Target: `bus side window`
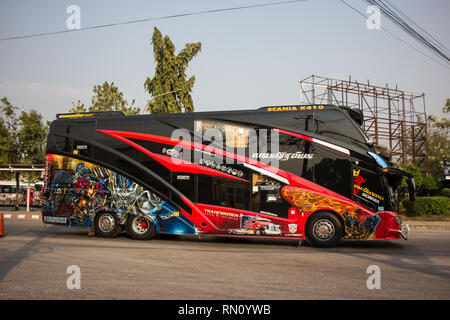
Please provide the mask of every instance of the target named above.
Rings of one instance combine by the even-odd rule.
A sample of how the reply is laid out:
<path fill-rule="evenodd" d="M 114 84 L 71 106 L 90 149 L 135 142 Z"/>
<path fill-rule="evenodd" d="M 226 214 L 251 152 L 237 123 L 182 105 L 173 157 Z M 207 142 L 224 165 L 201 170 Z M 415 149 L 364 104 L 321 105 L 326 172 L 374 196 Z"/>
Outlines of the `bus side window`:
<path fill-rule="evenodd" d="M 311 181 L 313 180 L 313 173 L 312 164 L 314 160 L 314 155 L 311 150 L 311 142 L 292 136 L 284 134 L 279 134 L 279 152 L 287 153 L 288 159 L 281 160 L 278 164 L 281 169 L 302 177 Z"/>
<path fill-rule="evenodd" d="M 330 151 L 320 146 L 315 145 L 314 148 L 314 182 L 319 185 L 329 189 L 346 197 L 351 198 L 351 181 L 352 177 L 350 160 L 340 156 L 336 151 Z"/>
<path fill-rule="evenodd" d="M 215 142 L 221 144 L 223 148 L 248 148 L 249 138 L 249 132 L 250 128 L 246 126 L 241 125 L 237 123 L 220 121 L 216 120 L 195 120 L 194 125 L 196 136 L 201 134 L 204 138 L 208 136 L 207 130 L 210 130 L 209 134 L 214 136 L 216 139 L 216 133 L 220 133 L 222 140 L 223 141 Z M 210 142 L 208 139 L 203 142 L 206 143 Z"/>
<path fill-rule="evenodd" d="M 249 183 L 230 181 L 229 179 L 206 175 L 198 174 L 198 202 L 204 204 L 208 204 L 239 209 L 245 210 L 249 210 L 250 204 L 248 193 Z"/>
<path fill-rule="evenodd" d="M 93 157 L 92 152 L 92 146 L 84 141 L 82 140 L 95 131 L 96 121 L 88 120 L 90 121 L 77 121 L 73 124 L 69 125 L 67 129 L 68 133 L 74 136 L 69 143 L 72 150 L 66 150 L 66 152 L 69 152 L 76 156 L 81 156 L 89 158 Z M 80 137 L 78 139 L 74 137 Z"/>

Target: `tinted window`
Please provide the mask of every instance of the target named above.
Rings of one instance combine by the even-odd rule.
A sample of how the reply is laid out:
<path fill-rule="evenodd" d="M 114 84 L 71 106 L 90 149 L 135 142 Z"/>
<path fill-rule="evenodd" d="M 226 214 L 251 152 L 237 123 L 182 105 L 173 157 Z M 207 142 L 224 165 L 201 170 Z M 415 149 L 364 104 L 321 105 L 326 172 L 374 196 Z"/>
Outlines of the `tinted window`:
<path fill-rule="evenodd" d="M 342 157 L 335 151 L 329 151 L 329 150 L 319 146 L 314 146 L 314 182 L 337 193 L 349 198 L 351 197 L 351 181 L 352 177 L 350 161 L 346 158 Z"/>
<path fill-rule="evenodd" d="M 228 179 L 212 176 L 204 175 L 198 175 L 198 202 L 201 203 L 233 208 L 245 210 L 249 210 L 250 205 L 249 196 L 249 184 L 247 183 L 231 181 Z"/>
<path fill-rule="evenodd" d="M 172 174 L 173 183 L 172 181 L 173 186 L 189 199 L 194 202 L 196 202 L 195 197 L 195 174 L 181 173 L 176 172 Z"/>
<path fill-rule="evenodd" d="M 247 148 L 249 139 L 249 127 L 238 124 L 237 123 L 220 121 L 216 120 L 196 120 L 194 124 L 195 134 L 200 135 L 204 138 L 206 143 L 210 142 L 212 140 L 220 146 L 230 148 Z M 216 141 L 214 140 L 221 137 L 221 141 Z M 215 136 L 211 139 L 210 135 Z"/>
<path fill-rule="evenodd" d="M 314 155 L 311 148 L 311 144 L 309 141 L 292 136 L 284 134 L 279 134 L 279 146 L 280 152 L 285 153 L 285 160 L 279 161 L 279 167 L 283 170 L 289 172 L 307 179 L 312 181 L 312 173 L 311 164 L 314 160 Z"/>
<path fill-rule="evenodd" d="M 355 139 L 364 143 L 365 142 L 365 138 L 356 123 L 354 123 L 344 111 L 330 108 L 322 111 L 316 111 L 314 115 L 314 132 L 317 134 L 332 138 L 337 140 L 346 141 L 350 140 Z"/>

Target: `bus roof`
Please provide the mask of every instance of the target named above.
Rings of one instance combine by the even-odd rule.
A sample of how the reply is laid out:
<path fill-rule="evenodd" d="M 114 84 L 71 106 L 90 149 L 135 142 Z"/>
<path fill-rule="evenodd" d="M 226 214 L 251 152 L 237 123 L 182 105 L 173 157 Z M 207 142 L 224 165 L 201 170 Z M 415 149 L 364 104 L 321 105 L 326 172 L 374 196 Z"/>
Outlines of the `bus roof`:
<path fill-rule="evenodd" d="M 284 112 L 301 111 L 324 110 L 331 108 L 335 109 L 338 108 L 347 111 L 352 118 L 360 125 L 363 123 L 363 115 L 361 110 L 343 106 L 339 106 L 331 104 L 303 104 L 301 105 L 292 105 L 270 106 L 266 106 L 255 109 L 247 109 L 241 110 L 237 109 L 233 110 L 211 111 L 206 111 L 187 113 L 181 113 L 185 115 L 215 113 L 220 114 L 242 112 Z M 95 118 L 102 118 L 128 116 L 119 111 L 105 111 L 101 112 L 90 112 L 68 113 L 56 114 L 56 119 L 72 119 Z M 164 114 L 152 114 L 147 114 L 132 115 L 135 116 L 159 116 L 176 115 L 180 113 Z"/>

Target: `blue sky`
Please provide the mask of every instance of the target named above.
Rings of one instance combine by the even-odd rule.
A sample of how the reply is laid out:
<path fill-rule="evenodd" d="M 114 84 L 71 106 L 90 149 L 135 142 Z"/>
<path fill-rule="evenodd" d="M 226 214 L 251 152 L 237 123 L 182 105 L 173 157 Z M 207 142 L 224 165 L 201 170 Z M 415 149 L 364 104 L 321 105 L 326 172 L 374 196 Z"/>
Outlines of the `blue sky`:
<path fill-rule="evenodd" d="M 350 74 L 354 80 L 383 86 L 387 83 L 409 92 L 426 93 L 427 113 L 439 115 L 445 99 L 450 96 L 450 70 L 422 55 L 382 30 L 368 30 L 365 19 L 337 0 L 310 0 L 299 3 L 170 19 L 41 37 L 0 42 L 0 96 L 5 96 L 15 105 L 28 109 L 35 108 L 49 120 L 53 120 L 56 113 L 68 111 L 73 101 L 80 100 L 89 106 L 93 85 L 114 81 L 130 102 L 134 97 L 137 106 L 143 106 L 150 97 L 144 90 L 144 81 L 153 75 L 155 65 L 150 42 L 154 25 L 165 35 L 169 35 L 178 51 L 188 42 L 202 42 L 202 51 L 190 64 L 189 73 L 196 76 L 193 97 L 196 111 L 246 109 L 269 105 L 298 104 L 300 100 L 299 81 L 313 74 L 346 80 Z M 67 7 L 73 3 L 81 8 L 81 27 L 174 14 L 271 2 L 267 0 L 239 1 L 210 0 L 132 1 L 55 1 L 33 1 L 1 0 L 0 5 L 0 38 L 66 29 Z M 391 0 L 406 14 L 446 46 L 450 47 L 449 22 L 450 0 Z M 421 51 L 431 54 L 382 16 L 382 25 Z M 367 3 L 362 0 L 345 0 L 362 12 L 366 11 Z"/>

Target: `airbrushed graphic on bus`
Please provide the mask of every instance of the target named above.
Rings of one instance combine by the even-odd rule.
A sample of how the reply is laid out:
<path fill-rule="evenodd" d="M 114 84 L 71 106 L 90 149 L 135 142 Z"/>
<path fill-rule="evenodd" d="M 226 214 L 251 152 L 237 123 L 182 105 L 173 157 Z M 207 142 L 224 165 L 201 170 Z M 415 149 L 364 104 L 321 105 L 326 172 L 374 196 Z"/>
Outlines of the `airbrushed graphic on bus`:
<path fill-rule="evenodd" d="M 376 235 L 375 231 L 381 220 L 381 217 L 377 214 L 356 214 L 357 207 L 333 199 L 329 197 L 297 188 L 287 186 L 282 189 L 283 196 L 299 210 L 306 213 L 312 213 L 319 210 L 331 210 L 341 215 L 344 223 L 344 237 L 347 239 L 369 240 L 376 239 Z"/>
<path fill-rule="evenodd" d="M 49 154 L 46 159 L 50 165 L 49 194 L 43 201 L 44 222 L 64 224 L 71 227 L 91 227 L 96 214 L 100 212 L 113 212 L 120 224 L 124 224 L 128 215 L 144 216 L 154 223 L 158 232 L 164 233 L 187 234 L 196 234 L 196 227 L 188 220 L 183 218 L 175 208 L 152 193 L 132 181 L 121 175 L 97 165 L 67 157 Z"/>

